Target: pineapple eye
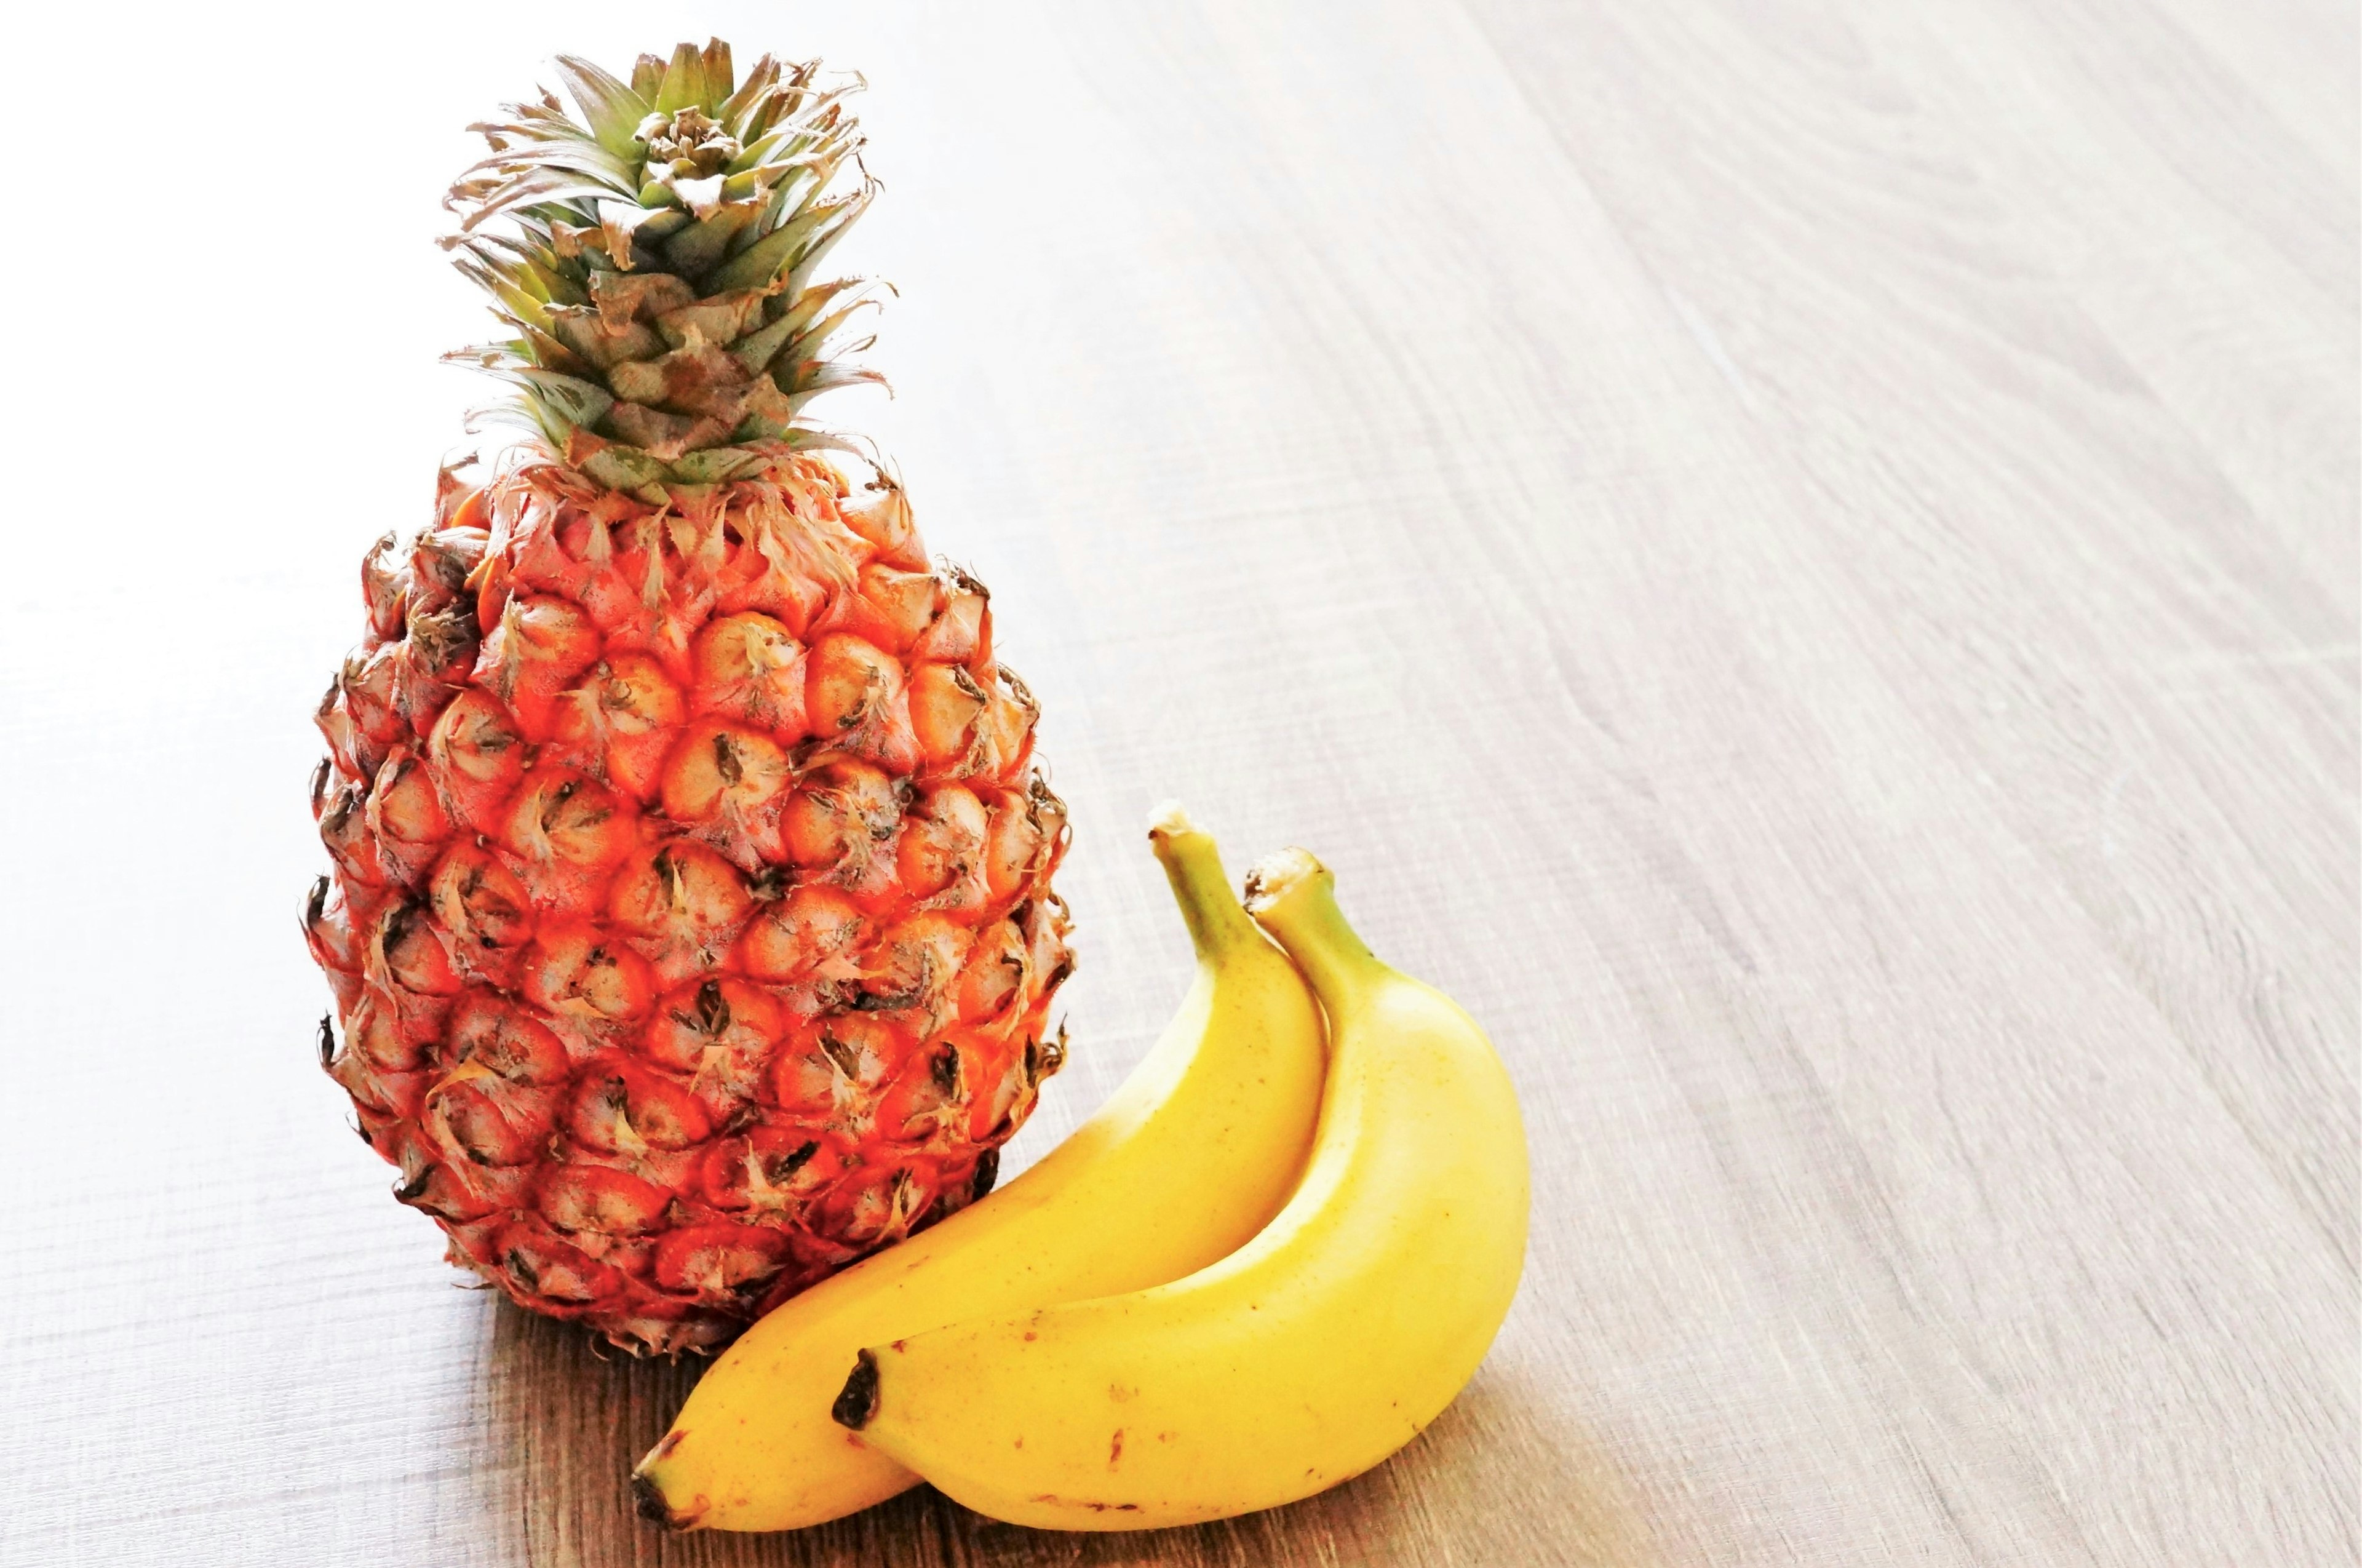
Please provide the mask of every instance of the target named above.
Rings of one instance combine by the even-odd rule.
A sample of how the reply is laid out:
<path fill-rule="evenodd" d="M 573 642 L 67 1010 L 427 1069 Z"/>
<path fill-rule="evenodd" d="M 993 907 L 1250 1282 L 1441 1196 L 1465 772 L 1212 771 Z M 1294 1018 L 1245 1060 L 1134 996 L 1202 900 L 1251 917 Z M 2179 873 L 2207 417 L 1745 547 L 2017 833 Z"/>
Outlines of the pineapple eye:
<path fill-rule="evenodd" d="M 727 1031 L 731 1022 L 731 1010 L 718 981 L 709 980 L 701 985 L 696 1000 L 696 1024 L 700 1032 L 709 1035 L 718 1036 Z"/>
<path fill-rule="evenodd" d="M 728 941 L 744 922 L 752 902 L 735 868 L 712 849 L 695 843 L 675 842 L 634 858 L 614 881 L 609 901 L 613 918 L 641 936 L 663 939 L 690 948 L 709 941 Z"/>

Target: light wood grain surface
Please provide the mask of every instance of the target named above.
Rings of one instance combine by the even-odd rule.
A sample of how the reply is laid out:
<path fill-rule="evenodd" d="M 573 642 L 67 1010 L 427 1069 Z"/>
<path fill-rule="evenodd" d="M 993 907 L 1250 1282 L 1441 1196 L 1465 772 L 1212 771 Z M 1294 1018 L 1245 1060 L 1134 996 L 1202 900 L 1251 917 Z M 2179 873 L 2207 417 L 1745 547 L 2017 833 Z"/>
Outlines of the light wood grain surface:
<path fill-rule="evenodd" d="M 1076 4 L 563 12 L 425 4 L 354 16 L 76 9 L 17 22 L 12 464 L 0 627 L 6 1121 L 0 1325 L 7 1564 L 1568 1563 L 2343 1564 L 2357 1555 L 2357 25 L 2334 0 L 2016 0 L 1100 6 Z M 557 48 L 612 60 L 703 31 L 864 70 L 879 203 L 855 259 L 901 284 L 878 354 L 900 392 L 839 405 L 898 455 L 931 540 L 993 583 L 1005 652 L 1045 700 L 1044 743 L 1078 827 L 1065 889 L 1084 923 L 1071 1058 L 1018 1151 L 1038 1154 L 1123 1077 L 1181 990 L 1187 949 L 1136 827 L 1154 798 L 1179 795 L 1245 859 L 1290 840 L 1318 848 L 1379 950 L 1467 1002 L 1519 1082 L 1538 1166 L 1526 1288 L 1476 1383 L 1427 1435 L 1379 1472 L 1299 1507 L 1203 1529 L 1085 1540 L 990 1525 L 925 1492 L 799 1538 L 665 1538 L 631 1517 L 622 1479 L 688 1390 L 693 1369 L 601 1360 L 580 1336 L 455 1287 L 428 1222 L 395 1205 L 311 1052 L 324 995 L 292 918 L 321 858 L 304 805 L 312 697 L 359 626 L 354 563 L 382 529 L 414 525 L 473 386 L 432 359 L 480 326 L 427 241 L 469 119 L 526 87 Z"/>

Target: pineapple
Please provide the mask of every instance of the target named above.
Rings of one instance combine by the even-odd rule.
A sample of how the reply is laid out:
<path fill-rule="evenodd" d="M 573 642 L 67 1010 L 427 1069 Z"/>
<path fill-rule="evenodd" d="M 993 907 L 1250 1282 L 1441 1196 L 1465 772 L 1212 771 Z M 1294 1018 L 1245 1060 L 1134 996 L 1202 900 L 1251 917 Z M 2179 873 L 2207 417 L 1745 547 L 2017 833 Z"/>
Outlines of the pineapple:
<path fill-rule="evenodd" d="M 736 83 L 726 44 L 641 58 L 627 83 L 577 58 L 556 62 L 581 118 L 547 94 L 479 129 L 493 150 L 453 188 L 456 258 L 513 336 L 462 356 L 511 381 L 527 438 L 477 485 L 444 472 L 432 522 L 404 547 L 382 539 L 360 569 L 368 627 L 316 714 L 327 744 L 312 803 L 335 872 L 313 889 L 303 922 L 337 1006 L 321 1026 L 323 1064 L 352 1099 L 362 1137 L 400 1172 L 394 1194 L 444 1229 L 450 1257 L 533 1310 L 579 1321 L 638 1353 L 711 1350 L 785 1296 L 979 1196 L 1065 1049 L 1045 1018 L 1071 963 L 1065 907 L 1049 884 L 1068 837 L 1064 810 L 1033 761 L 1034 701 L 995 656 L 987 590 L 955 567 L 930 567 L 902 491 L 852 439 L 805 423 L 804 405 L 824 390 L 877 378 L 844 357 L 866 290 L 815 270 L 874 195 L 843 87 L 767 58 Z"/>

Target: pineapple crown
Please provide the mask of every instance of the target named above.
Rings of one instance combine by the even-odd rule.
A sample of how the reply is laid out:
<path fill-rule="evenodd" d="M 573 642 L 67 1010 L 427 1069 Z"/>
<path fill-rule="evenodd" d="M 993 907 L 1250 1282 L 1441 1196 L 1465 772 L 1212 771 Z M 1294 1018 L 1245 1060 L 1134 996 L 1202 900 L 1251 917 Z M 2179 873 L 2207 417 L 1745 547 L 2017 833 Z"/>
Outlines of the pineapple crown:
<path fill-rule="evenodd" d="M 515 387 L 514 402 L 491 413 L 524 425 L 563 461 L 601 485 L 660 502 L 665 483 L 712 484 L 754 471 L 787 447 L 862 450 L 847 438 L 800 422 L 804 405 L 828 389 L 884 378 L 846 359 L 872 340 L 845 341 L 845 328 L 873 300 L 859 279 L 813 280 L 820 261 L 866 208 L 877 186 L 860 167 L 858 125 L 842 103 L 860 79 L 822 86 L 817 61 L 785 67 L 767 55 L 737 83 L 726 43 L 639 57 L 628 83 L 576 56 L 553 62 L 581 117 L 546 90 L 537 103 L 507 105 L 504 119 L 475 125 L 492 150 L 454 184 L 445 204 L 462 215 L 458 232 L 442 241 L 514 337 L 447 356 L 490 370 Z"/>

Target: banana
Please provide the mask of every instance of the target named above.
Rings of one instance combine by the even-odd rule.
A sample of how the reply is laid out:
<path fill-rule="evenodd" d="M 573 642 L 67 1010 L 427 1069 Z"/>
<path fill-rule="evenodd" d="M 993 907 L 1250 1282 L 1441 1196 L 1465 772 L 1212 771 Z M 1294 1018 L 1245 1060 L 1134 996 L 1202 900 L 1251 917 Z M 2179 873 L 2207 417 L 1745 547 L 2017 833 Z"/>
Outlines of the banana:
<path fill-rule="evenodd" d="M 1325 1032 L 1305 978 L 1248 917 L 1228 886 L 1215 843 L 1169 803 L 1151 817 L 1150 833 L 1198 954 L 1196 980 L 1158 1043 L 1101 1110 L 1010 1184 L 929 1230 L 800 1293 L 762 1319 L 706 1373 L 667 1434 L 635 1468 L 634 1485 L 643 1513 L 676 1528 L 769 1530 L 819 1524 L 869 1506 L 916 1484 L 917 1476 L 831 1422 L 831 1405 L 861 1348 L 957 1320 L 1135 1289 L 1187 1275 L 1246 1242 L 1282 1206 L 1305 1166 L 1322 1092 Z"/>
<path fill-rule="evenodd" d="M 1269 1226 L 1237 1253 L 1188 1277 L 1151 1289 L 1013 1314 L 990 1314 L 866 1350 L 837 1406 L 840 1421 L 966 1506 L 1008 1522 L 1061 1529 L 1146 1529 L 1226 1517 L 1300 1499 L 1379 1464 L 1440 1414 L 1475 1372 L 1511 1302 L 1523 1267 L 1529 1177 L 1519 1111 L 1507 1073 L 1479 1028 L 1451 999 L 1377 961 L 1342 919 L 1328 869 L 1300 849 L 1267 860 L 1249 880 L 1247 905 L 1308 975 L 1330 1022 L 1331 1065 L 1311 1159 L 1301 1186 Z"/>

